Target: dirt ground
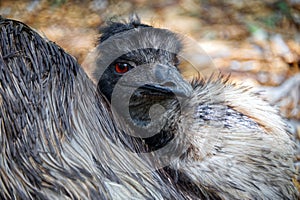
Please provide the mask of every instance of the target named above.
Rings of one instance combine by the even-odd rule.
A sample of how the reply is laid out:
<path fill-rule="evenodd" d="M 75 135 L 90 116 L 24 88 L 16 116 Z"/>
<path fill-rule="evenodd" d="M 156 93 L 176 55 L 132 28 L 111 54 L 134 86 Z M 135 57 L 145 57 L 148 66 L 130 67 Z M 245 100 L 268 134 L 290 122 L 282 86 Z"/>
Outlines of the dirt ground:
<path fill-rule="evenodd" d="M 225 74 L 231 74 L 232 79 L 251 85 L 260 90 L 265 90 L 265 97 L 273 104 L 280 107 L 282 116 L 286 118 L 290 125 L 290 129 L 299 147 L 300 145 L 300 30 L 300 0 L 268 0 L 262 1 L 258 0 L 250 1 L 243 0 L 239 1 L 229 0 L 154 0 L 150 1 L 142 0 L 118 1 L 101 0 L 83 1 L 54 0 L 10 1 L 0 0 L 0 15 L 22 21 L 35 29 L 50 40 L 55 42 L 76 58 L 79 63 L 83 62 L 88 52 L 93 49 L 97 42 L 99 27 L 104 24 L 107 19 L 127 19 L 131 13 L 137 13 L 141 18 L 143 22 L 159 27 L 167 28 L 182 34 L 188 38 L 192 38 L 204 53 L 211 59 L 209 65 L 204 61 L 195 59 L 195 64 L 204 67 L 213 67 Z M 295 162 L 298 169 L 300 166 L 300 147 Z M 189 75 L 193 73 L 186 70 Z M 197 55 L 196 51 L 192 53 Z"/>

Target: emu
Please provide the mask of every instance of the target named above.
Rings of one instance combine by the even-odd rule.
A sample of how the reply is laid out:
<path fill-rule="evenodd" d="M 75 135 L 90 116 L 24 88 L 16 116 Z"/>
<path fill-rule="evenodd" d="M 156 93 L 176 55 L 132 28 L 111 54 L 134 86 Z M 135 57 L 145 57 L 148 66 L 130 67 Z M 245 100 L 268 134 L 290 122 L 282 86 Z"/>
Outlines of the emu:
<path fill-rule="evenodd" d="M 230 82 L 226 77 L 214 76 L 207 80 L 199 77 L 189 83 L 183 79 L 179 72 L 179 54 L 183 46 L 179 35 L 164 29 L 160 29 L 141 23 L 139 18 L 133 18 L 128 22 L 111 22 L 101 29 L 99 44 L 84 64 L 97 87 L 98 92 L 104 94 L 108 103 L 122 122 L 121 129 L 136 132 L 130 136 L 139 151 L 155 153 L 167 145 L 172 144 L 167 150 L 163 150 L 157 154 L 156 162 L 162 162 L 160 171 L 166 172 L 178 190 L 188 199 L 200 198 L 205 199 L 297 199 L 298 193 L 292 181 L 296 171 L 293 166 L 294 144 L 286 130 L 286 126 L 276 110 L 249 89 Z M 171 156 L 176 152 L 174 157 L 166 161 L 159 159 L 166 154 Z M 143 133 L 150 129 L 150 133 Z"/>
<path fill-rule="evenodd" d="M 181 81 L 180 77 L 176 71 L 172 71 L 168 81 L 155 85 L 155 79 L 134 90 L 129 106 L 129 113 L 134 123 L 141 127 L 148 127 L 154 119 L 145 109 L 151 110 L 152 106 L 140 107 L 140 98 L 149 97 L 154 94 L 154 102 L 166 106 L 165 112 L 157 116 L 168 120 L 163 123 L 162 131 L 149 138 L 140 138 L 134 127 L 126 126 L 128 114 L 123 115 L 117 106 L 117 116 L 112 107 L 114 92 L 102 92 L 102 87 L 115 86 L 105 81 L 109 74 L 106 66 L 116 67 L 112 54 L 105 55 L 105 51 L 118 54 L 116 47 L 123 47 L 125 29 L 117 22 L 114 31 L 106 28 L 102 37 L 108 39 L 115 34 L 121 37 L 116 46 L 109 42 L 105 48 L 99 46 L 96 59 L 92 64 L 94 71 L 93 83 L 78 64 L 75 59 L 55 44 L 43 38 L 25 24 L 10 19 L 0 19 L 0 71 L 0 151 L 0 199 L 7 199 L 235 199 L 259 198 L 266 199 L 286 198 L 296 199 L 298 194 L 292 183 L 294 172 L 292 160 L 293 154 L 293 144 L 285 130 L 282 120 L 271 107 L 248 91 L 221 80 L 197 81 L 191 85 L 183 80 L 179 85 L 174 84 L 174 80 Z M 134 60 L 130 60 L 130 64 L 124 61 L 118 70 L 122 76 L 117 82 L 121 82 L 117 97 L 127 96 L 124 87 L 136 87 L 135 80 L 122 79 L 129 72 L 139 69 L 138 65 L 126 72 L 127 67 L 133 67 Z M 161 61 L 165 60 L 165 56 L 173 61 L 166 60 L 173 65 L 177 64 L 176 51 L 180 49 L 173 33 L 166 31 L 169 40 L 165 40 L 172 48 L 165 51 Z M 174 146 L 174 156 L 160 168 L 160 159 L 153 161 L 151 156 L 171 142 Z M 144 44 L 159 41 L 148 33 L 147 38 L 142 33 L 135 42 Z M 137 32 L 142 26 L 137 20 L 124 25 Z M 152 56 L 154 51 L 150 49 L 144 56 Z M 161 68 L 157 68 L 157 74 L 164 74 Z M 148 62 L 144 67 L 151 67 L 153 62 Z M 228 99 L 223 99 L 221 92 L 226 94 Z M 127 43 L 126 52 L 130 50 L 130 43 Z M 166 63 L 161 63 L 163 69 Z M 241 100 L 235 97 L 240 96 Z"/>

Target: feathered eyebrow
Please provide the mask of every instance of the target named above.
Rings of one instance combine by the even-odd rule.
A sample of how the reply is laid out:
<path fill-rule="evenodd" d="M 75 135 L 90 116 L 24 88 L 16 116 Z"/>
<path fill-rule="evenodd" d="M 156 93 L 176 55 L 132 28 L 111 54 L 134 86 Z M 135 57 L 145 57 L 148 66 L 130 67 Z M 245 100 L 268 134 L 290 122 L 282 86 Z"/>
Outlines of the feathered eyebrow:
<path fill-rule="evenodd" d="M 149 55 L 150 52 L 154 54 L 152 55 L 156 55 L 157 53 L 157 51 L 162 51 L 166 54 L 164 55 L 168 55 L 168 57 L 167 57 L 170 62 L 170 60 L 174 61 L 174 65 L 178 65 L 179 64 L 179 60 L 176 53 L 170 52 L 166 50 L 150 48 L 146 48 L 144 49 L 140 49 L 134 50 L 125 54 L 124 54 L 117 58 L 114 62 L 116 62 L 123 61 L 138 64 L 140 63 L 137 63 L 143 61 L 139 59 L 137 59 L 141 57 L 137 55 L 141 54 L 144 51 L 148 51 L 147 55 Z M 160 52 L 159 54 L 161 55 L 162 53 Z"/>

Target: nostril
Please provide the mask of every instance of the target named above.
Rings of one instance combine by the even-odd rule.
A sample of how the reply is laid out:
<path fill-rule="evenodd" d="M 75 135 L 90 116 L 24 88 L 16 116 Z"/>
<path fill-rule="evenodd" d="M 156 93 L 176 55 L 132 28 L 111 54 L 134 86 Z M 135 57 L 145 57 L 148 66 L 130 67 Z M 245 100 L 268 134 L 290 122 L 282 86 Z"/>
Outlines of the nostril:
<path fill-rule="evenodd" d="M 169 81 L 164 83 L 163 82 L 162 86 L 171 87 L 173 87 L 177 85 L 173 82 Z"/>

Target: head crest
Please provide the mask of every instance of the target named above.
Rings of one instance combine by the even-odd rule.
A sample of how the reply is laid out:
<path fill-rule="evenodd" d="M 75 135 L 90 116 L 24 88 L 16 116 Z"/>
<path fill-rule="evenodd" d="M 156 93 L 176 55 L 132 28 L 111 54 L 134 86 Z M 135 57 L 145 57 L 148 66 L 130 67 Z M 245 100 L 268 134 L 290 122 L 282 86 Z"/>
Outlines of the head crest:
<path fill-rule="evenodd" d="M 105 23 L 108 25 L 101 27 L 100 26 L 100 31 L 101 37 L 100 35 L 99 41 L 102 42 L 106 40 L 110 37 L 119 33 L 126 32 L 126 31 L 141 27 L 151 27 L 151 26 L 144 24 L 142 24 L 139 17 L 135 14 L 129 17 L 129 21 L 127 23 L 124 19 L 123 22 L 122 22 L 111 20 Z"/>

